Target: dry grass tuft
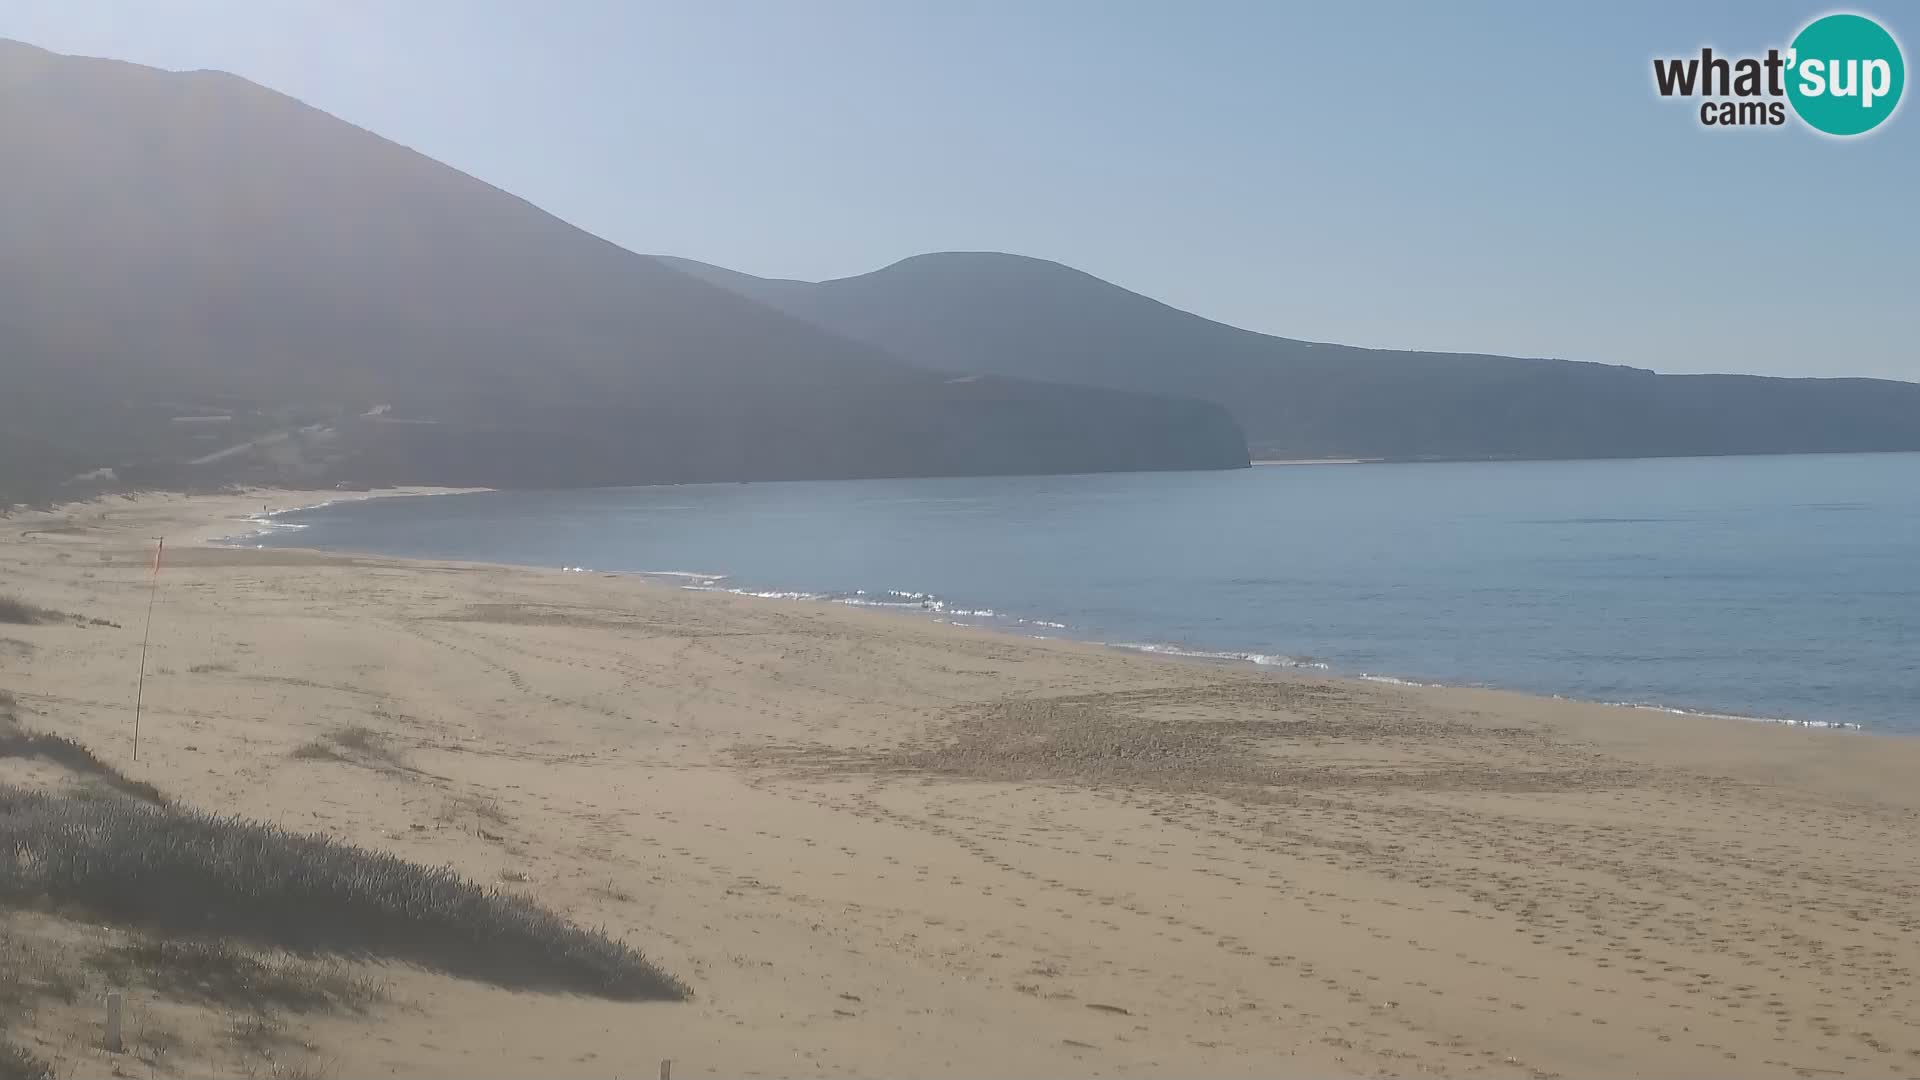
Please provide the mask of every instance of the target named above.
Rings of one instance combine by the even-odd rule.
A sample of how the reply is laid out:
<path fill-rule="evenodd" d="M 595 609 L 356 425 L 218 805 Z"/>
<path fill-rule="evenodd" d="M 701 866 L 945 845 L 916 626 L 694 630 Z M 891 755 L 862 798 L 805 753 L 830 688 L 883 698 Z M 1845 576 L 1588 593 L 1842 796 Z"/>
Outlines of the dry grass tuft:
<path fill-rule="evenodd" d="M 63 620 L 65 617 L 59 612 L 29 603 L 14 595 L 0 595 L 0 623 L 9 623 L 21 625 L 34 625 Z"/>
<path fill-rule="evenodd" d="M 336 730 L 322 737 L 301 745 L 291 752 L 291 756 L 300 760 L 325 760 L 349 762 L 372 768 L 402 770 L 407 769 L 400 754 L 391 744 L 387 735 L 375 729 L 361 725 L 351 725 Z"/>
<path fill-rule="evenodd" d="M 21 730 L 14 722 L 12 694 L 7 694 L 4 702 L 0 702 L 0 757 L 36 757 L 51 761 L 75 773 L 90 777 L 114 792 L 156 804 L 164 804 L 166 800 L 159 790 L 151 784 L 128 777 L 112 765 L 101 760 L 86 746 L 63 736 Z"/>
<path fill-rule="evenodd" d="M 139 1024 L 133 1040 L 134 1046 L 143 1058 L 152 1062 L 157 1062 L 178 1051 L 187 1043 L 178 1030 L 162 1022 L 154 1020 L 149 1013 Z"/>
<path fill-rule="evenodd" d="M 235 1046 L 254 1055 L 270 1056 L 274 1046 L 285 1039 L 283 1022 L 276 1016 L 268 1012 L 250 1010 L 234 1012 L 227 1017 L 226 1036 Z"/>
<path fill-rule="evenodd" d="M 143 984 L 171 1000 L 250 1007 L 258 1012 L 277 1007 L 297 1012 L 362 1011 L 385 996 L 385 986 L 335 960 L 256 952 L 224 940 L 145 936 L 101 951 L 88 959 L 88 964 L 119 985 Z"/>
<path fill-rule="evenodd" d="M 270 1068 L 269 1075 L 270 1080 L 323 1080 L 333 1074 L 333 1061 L 317 1063 L 307 1062 L 301 1063 L 273 1062 Z"/>
<path fill-rule="evenodd" d="M 591 894 L 613 902 L 622 903 L 633 903 L 637 898 L 631 891 L 611 880 L 604 883 L 591 886 L 588 890 Z"/>
<path fill-rule="evenodd" d="M 84 985 L 83 981 L 59 950 L 47 944 L 16 932 L 12 927 L 0 923 L 0 1022 L 7 1015 L 18 1013 L 35 1001 L 50 999 L 70 1003 L 77 999 Z"/>
<path fill-rule="evenodd" d="M 488 830 L 489 825 L 495 829 L 504 828 L 511 819 L 495 798 L 489 795 L 468 792 L 449 796 L 441 805 L 434 818 L 440 825 L 459 828 L 493 839 L 500 838 Z M 472 819 L 472 827 L 463 824 L 464 819 Z"/>
<path fill-rule="evenodd" d="M 297 760 L 321 760 L 344 761 L 345 757 L 336 749 L 330 740 L 322 738 L 310 741 L 295 748 L 289 755 Z"/>
<path fill-rule="evenodd" d="M 331 735 L 334 743 L 344 749 L 364 753 L 381 753 L 386 751 L 386 736 L 370 727 L 356 725 L 342 728 Z"/>
<path fill-rule="evenodd" d="M 10 1042 L 0 1041 L 0 1080 L 56 1080 L 52 1065 L 24 1048 Z"/>

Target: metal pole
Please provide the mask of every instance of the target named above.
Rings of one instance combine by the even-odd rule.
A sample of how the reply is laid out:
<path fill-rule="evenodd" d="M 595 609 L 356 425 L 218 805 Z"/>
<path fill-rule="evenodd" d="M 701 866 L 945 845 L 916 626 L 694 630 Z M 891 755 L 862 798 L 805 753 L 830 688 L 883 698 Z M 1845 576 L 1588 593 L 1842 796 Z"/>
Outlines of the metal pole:
<path fill-rule="evenodd" d="M 157 596 L 157 577 L 165 538 L 155 537 L 157 543 L 151 577 L 149 604 L 146 615 L 146 621 L 140 653 L 140 667 L 136 693 L 136 705 L 133 730 L 133 760 L 137 761 L 138 757 L 140 721 L 143 702 L 144 680 L 154 603 Z"/>

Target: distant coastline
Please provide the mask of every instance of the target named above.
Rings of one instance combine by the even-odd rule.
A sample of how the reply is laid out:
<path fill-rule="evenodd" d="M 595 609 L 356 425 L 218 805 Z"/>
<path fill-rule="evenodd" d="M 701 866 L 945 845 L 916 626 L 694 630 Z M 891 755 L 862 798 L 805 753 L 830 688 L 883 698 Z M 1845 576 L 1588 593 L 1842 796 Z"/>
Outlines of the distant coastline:
<path fill-rule="evenodd" d="M 1306 459 L 1254 459 L 1249 463 L 1254 466 L 1338 465 L 1357 464 L 1373 464 L 1385 462 L 1383 458 L 1308 458 Z"/>

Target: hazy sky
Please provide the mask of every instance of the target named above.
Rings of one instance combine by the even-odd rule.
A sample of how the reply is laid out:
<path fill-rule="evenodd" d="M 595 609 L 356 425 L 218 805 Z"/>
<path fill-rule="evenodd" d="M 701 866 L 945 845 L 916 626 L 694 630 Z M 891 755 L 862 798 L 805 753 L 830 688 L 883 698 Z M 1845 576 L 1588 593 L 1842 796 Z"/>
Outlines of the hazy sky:
<path fill-rule="evenodd" d="M 1650 58 L 1783 46 L 1824 4 L 1309 4 L 1090 0 L 873 0 L 485 3 L 474 0 L 147 0 L 4 0 L 0 33 L 49 48 L 174 68 L 222 68 L 279 89 L 525 197 L 569 221 L 636 251 L 679 254 L 762 275 L 821 278 L 862 273 L 916 252 L 956 249 L 1004 250 L 1056 259 L 1178 306 L 1259 331 L 1352 344 L 1548 355 L 1680 370 L 1920 378 L 1920 113 L 1911 101 L 1874 135 L 1842 143 L 1798 129 L 1703 130 L 1692 106 L 1653 95 Z M 1862 7 L 1902 38 L 1910 68 L 1919 58 L 1920 6 Z"/>

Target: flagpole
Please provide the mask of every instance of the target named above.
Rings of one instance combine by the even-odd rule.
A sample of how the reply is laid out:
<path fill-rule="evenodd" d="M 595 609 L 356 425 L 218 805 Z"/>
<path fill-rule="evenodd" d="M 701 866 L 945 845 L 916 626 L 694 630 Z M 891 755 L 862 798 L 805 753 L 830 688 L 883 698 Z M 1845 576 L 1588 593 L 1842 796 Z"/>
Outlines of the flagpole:
<path fill-rule="evenodd" d="M 136 704 L 133 729 L 133 745 L 132 758 L 137 762 L 138 756 L 140 720 L 143 701 L 145 671 L 154 603 L 157 596 L 157 577 L 160 566 L 164 544 L 164 537 L 155 537 L 156 545 L 151 574 L 150 594 L 140 654 L 140 667 L 136 693 Z"/>

